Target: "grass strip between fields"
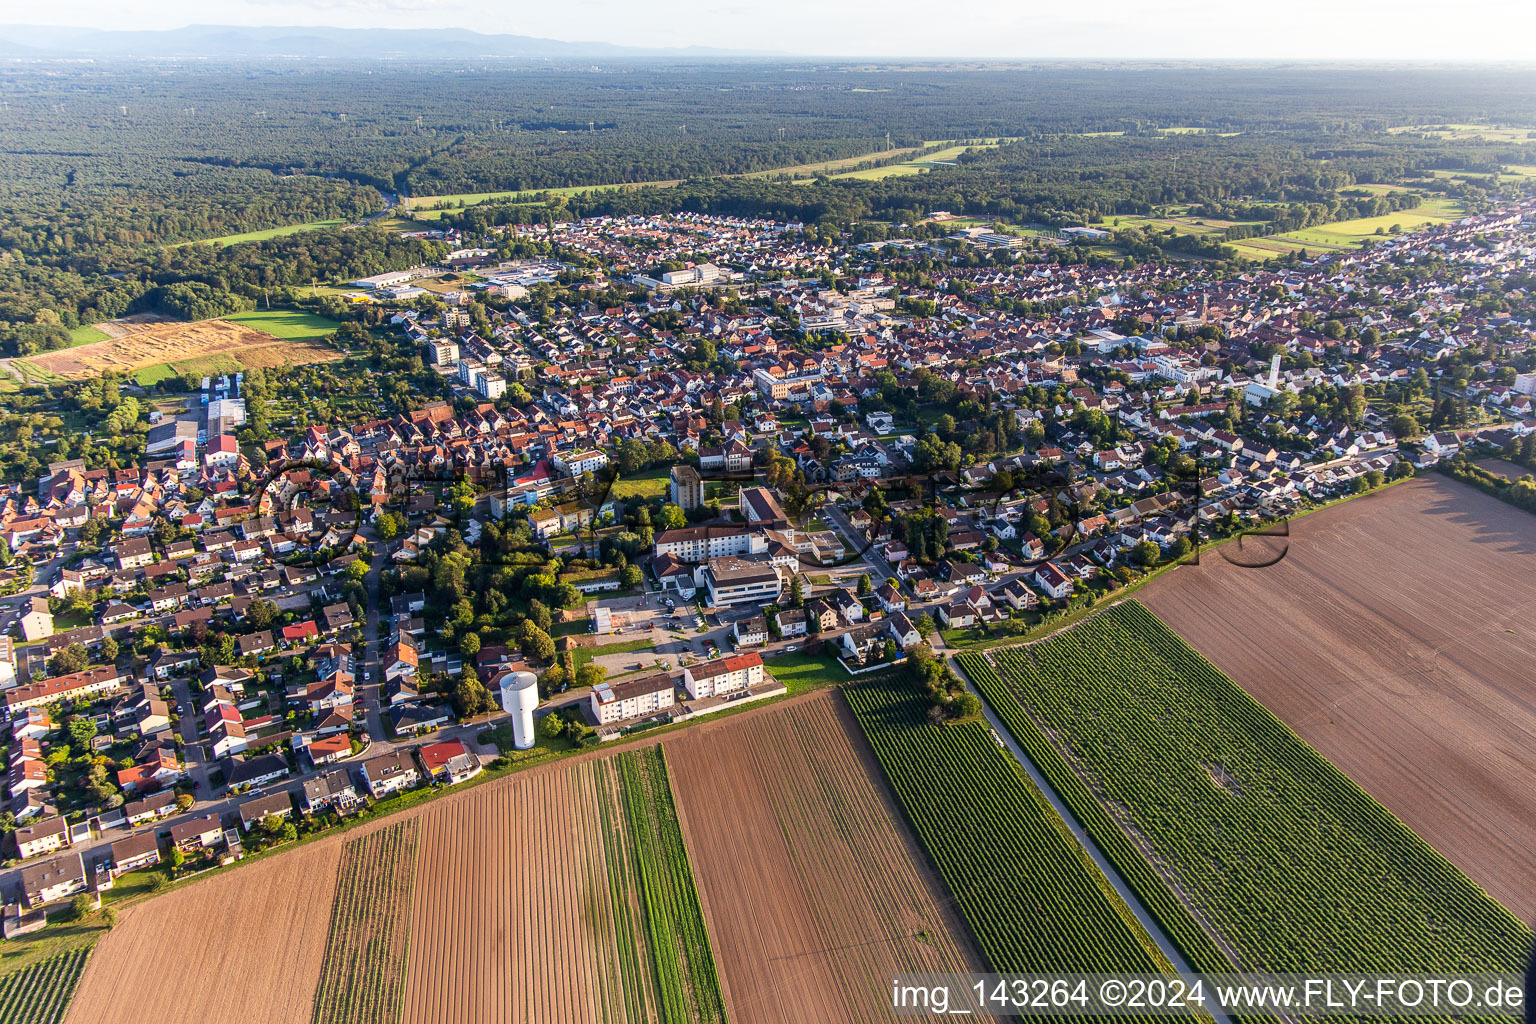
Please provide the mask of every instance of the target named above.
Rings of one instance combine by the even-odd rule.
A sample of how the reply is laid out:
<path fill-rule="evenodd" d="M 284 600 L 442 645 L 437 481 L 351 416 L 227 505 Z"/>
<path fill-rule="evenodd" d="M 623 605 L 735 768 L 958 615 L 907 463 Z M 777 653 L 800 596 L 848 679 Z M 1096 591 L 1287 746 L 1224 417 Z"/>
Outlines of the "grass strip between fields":
<path fill-rule="evenodd" d="M 666 1024 L 724 1024 L 726 1013 L 712 950 L 669 783 L 667 767 L 661 745 L 622 753 L 617 758 L 626 819 L 634 853 L 633 867 L 641 881 L 644 912 L 661 1020 Z"/>

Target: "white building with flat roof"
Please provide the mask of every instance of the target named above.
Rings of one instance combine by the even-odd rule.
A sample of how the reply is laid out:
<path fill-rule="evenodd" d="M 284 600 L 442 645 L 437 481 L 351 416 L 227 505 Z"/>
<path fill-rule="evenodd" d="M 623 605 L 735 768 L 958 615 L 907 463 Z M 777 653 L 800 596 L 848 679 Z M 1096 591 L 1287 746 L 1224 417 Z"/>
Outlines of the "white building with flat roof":
<path fill-rule="evenodd" d="M 571 453 L 556 453 L 552 460 L 557 469 L 574 477 L 586 472 L 596 472 L 606 466 L 609 460 L 605 453 L 595 450 L 585 450 Z"/>
<path fill-rule="evenodd" d="M 382 289 L 398 286 L 426 275 L 428 271 L 426 267 L 420 266 L 403 270 L 389 271 L 348 282 L 351 286 L 372 289 Z"/>
<path fill-rule="evenodd" d="M 489 373 L 484 373 L 479 378 L 476 388 L 480 395 L 490 400 L 494 400 L 503 396 L 507 390 L 506 379 L 499 374 Z"/>
<path fill-rule="evenodd" d="M 767 553 L 769 540 L 761 531 L 733 525 L 712 525 L 682 528 L 657 534 L 653 543 L 655 556 L 671 555 L 684 562 L 698 563 L 710 558 Z"/>
<path fill-rule="evenodd" d="M 650 716 L 675 706 L 675 686 L 671 675 L 661 673 L 639 679 L 615 683 L 599 683 L 589 695 L 590 708 L 595 721 L 601 725 Z"/>
<path fill-rule="evenodd" d="M 732 556 L 711 559 L 697 574 L 708 592 L 711 604 L 720 607 L 746 603 L 769 604 L 777 600 L 782 591 L 782 580 L 775 566 L 767 561 L 752 561 Z"/>
<path fill-rule="evenodd" d="M 699 699 L 714 696 L 725 696 L 762 683 L 764 676 L 764 667 L 760 656 L 755 651 L 685 667 L 683 677 L 684 687 L 692 698 Z"/>

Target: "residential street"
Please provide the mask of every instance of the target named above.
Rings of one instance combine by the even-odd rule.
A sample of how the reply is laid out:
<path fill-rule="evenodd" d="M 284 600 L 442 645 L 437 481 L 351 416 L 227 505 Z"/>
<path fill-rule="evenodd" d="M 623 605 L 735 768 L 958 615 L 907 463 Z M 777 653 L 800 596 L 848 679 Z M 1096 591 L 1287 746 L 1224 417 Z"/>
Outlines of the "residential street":
<path fill-rule="evenodd" d="M 383 569 L 388 559 L 383 544 L 373 539 L 374 553 L 365 582 L 367 593 L 367 605 L 365 619 L 364 650 L 357 675 L 359 693 L 365 704 L 366 724 L 369 736 L 377 741 L 385 739 L 386 735 L 382 720 L 382 690 L 379 677 L 380 637 L 380 588 Z"/>
<path fill-rule="evenodd" d="M 344 761 L 301 773 L 238 796 L 225 795 L 213 800 L 200 795 L 188 811 L 153 823 L 145 823 L 131 830 L 119 828 L 105 830 L 98 839 L 72 847 L 73 851 L 82 853 L 88 865 L 107 856 L 111 844 L 130 836 L 152 831 L 165 832 L 178 823 L 210 813 L 225 815 L 236 813 L 240 803 L 260 795 L 286 791 L 294 794 L 296 802 L 302 798 L 302 787 L 305 780 L 328 771 L 355 768 L 360 761 L 387 753 L 398 748 L 415 746 L 424 741 L 414 739 L 396 741 L 375 740 L 367 750 Z M 499 712 L 467 724 L 448 726 L 433 734 L 428 743 L 462 739 L 470 750 L 484 756 L 497 754 L 494 748 L 483 748 L 474 742 L 475 736 L 506 718 L 504 713 Z M 10 900 L 19 897 L 20 874 L 23 867 L 47 859 L 39 856 L 0 870 L 0 898 Z M 197 763 L 197 770 L 205 774 L 199 794 L 207 794 L 206 767 Z"/>
<path fill-rule="evenodd" d="M 63 555 L 56 554 L 45 562 L 34 565 L 33 581 L 28 587 L 17 593 L 0 599 L 0 633 L 9 633 L 33 596 L 47 595 L 49 583 L 63 562 Z"/>
<path fill-rule="evenodd" d="M 896 573 L 879 552 L 876 545 L 871 544 L 859 534 L 839 507 L 832 503 L 821 506 L 821 513 L 838 531 L 853 550 L 863 552 L 862 561 L 871 570 L 871 584 L 877 586 L 887 578 L 895 577 Z"/>

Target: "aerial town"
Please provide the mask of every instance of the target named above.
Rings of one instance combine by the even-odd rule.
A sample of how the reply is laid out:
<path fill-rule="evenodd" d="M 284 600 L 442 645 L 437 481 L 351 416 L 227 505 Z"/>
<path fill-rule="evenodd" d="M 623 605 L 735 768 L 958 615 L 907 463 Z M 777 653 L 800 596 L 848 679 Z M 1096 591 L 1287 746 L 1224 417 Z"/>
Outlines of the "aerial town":
<path fill-rule="evenodd" d="M 1034 1015 L 1023 994 L 1042 984 L 1060 1012 L 1102 1020 L 1123 1012 L 1103 979 L 1203 994 L 1168 1008 L 1216 1023 L 1317 1017 L 1259 979 L 1475 979 L 1481 1006 L 1384 1004 L 1344 1015 L 1510 1023 L 1536 943 L 1536 621 L 1536 78 L 1524 66 L 1371 63 L 1366 42 L 1347 64 L 1234 60 L 1300 13 L 1224 36 L 1218 61 L 1165 60 L 1144 12 L 1083 12 L 1147 30 L 1124 51 L 1085 31 L 1093 60 L 990 60 L 984 48 L 1052 29 L 998 3 L 986 18 L 925 17 L 919 50 L 965 22 L 974 62 L 733 55 L 735 33 L 689 37 L 700 24 L 758 17 L 701 10 L 674 22 L 595 0 L 592 34 L 688 38 L 684 51 L 455 29 L 456 5 L 333 4 L 289 27 L 255 25 L 82 29 L 0 24 L 0 901 L 0 1024 L 517 1024 L 834 1024 Z M 822 6 L 817 37 L 866 51 L 898 19 Z M 1249 14 L 1220 6 L 1178 28 L 1180 46 Z M 368 9 L 368 29 L 313 25 Z"/>
<path fill-rule="evenodd" d="M 405 415 L 309 428 L 255 445 L 238 441 L 252 414 L 242 373 L 207 378 L 199 398 L 149 429 L 143 463 L 108 469 L 62 460 L 0 498 L 0 534 L 13 562 L 0 642 L 0 697 L 7 707 L 7 828 L 22 901 L 7 907 L 6 932 L 26 927 L 28 912 L 166 861 L 187 872 L 318 828 L 419 787 L 456 786 L 546 740 L 595 743 L 786 691 L 771 669 L 775 655 L 822 651 L 851 675 L 991 635 L 1020 635 L 1115 592 L 1203 543 L 1406 478 L 1471 449 L 1531 460 L 1536 374 L 1510 369 L 1532 346 L 1532 325 L 1479 302 L 1536 250 L 1536 202 L 1522 201 L 1439 228 L 1395 236 L 1365 250 L 1214 280 L 1195 266 L 1067 262 L 1058 257 L 1079 240 L 964 228 L 934 243 L 809 244 L 797 224 L 697 215 L 587 219 L 557 226 L 558 245 L 586 261 L 502 260 L 467 238 L 439 264 L 355 281 L 348 301 L 394 308 L 386 327 L 440 375 L 442 396 Z M 524 301 L 532 288 L 572 273 L 594 294 L 621 281 L 646 297 L 617 306 L 576 305 L 467 312 L 475 290 Z M 431 317 L 406 304 L 446 272 L 467 282 Z M 915 285 L 905 267 L 920 254 L 943 260 L 944 270 Z M 492 589 L 466 587 L 466 569 L 501 561 Z M 1425 419 L 1376 411 L 1425 398 Z"/>

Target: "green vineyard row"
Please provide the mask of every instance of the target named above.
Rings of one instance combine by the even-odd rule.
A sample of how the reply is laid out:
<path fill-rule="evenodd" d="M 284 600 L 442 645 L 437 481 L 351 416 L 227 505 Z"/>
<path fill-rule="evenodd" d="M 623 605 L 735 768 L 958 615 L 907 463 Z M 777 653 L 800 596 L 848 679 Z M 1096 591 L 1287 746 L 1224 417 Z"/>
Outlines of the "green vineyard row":
<path fill-rule="evenodd" d="M 90 946 L 54 956 L 0 979 L 0 1022 L 7 1024 L 55 1024 L 63 1020 L 82 972 L 91 952 Z"/>
<path fill-rule="evenodd" d="M 1413 971 L 1523 973 L 1532 942 L 1527 928 L 1139 603 L 1127 601 L 1037 645 L 962 657 L 961 664 L 1008 728 L 1189 957 L 1202 970 L 1219 969 L 1221 953 L 1199 929 L 1197 916 L 1231 953 L 1239 968 L 1279 972 L 1338 971 L 1385 973 Z"/>
<path fill-rule="evenodd" d="M 930 725 L 918 694 L 903 676 L 889 675 L 845 688 L 845 694 L 901 804 L 960 907 L 993 970 L 1000 972 L 1158 973 L 1170 967 L 1054 812 L 982 722 Z"/>
<path fill-rule="evenodd" d="M 662 1020 L 667 1024 L 722 1024 L 727 1018 L 712 951 L 669 784 L 667 766 L 660 745 L 621 754 L 617 758 L 626 819 L 633 842 L 634 865 L 639 877 Z"/>
<path fill-rule="evenodd" d="M 323 964 L 314 1002 L 313 1024 L 395 1024 L 400 1018 L 404 995 L 411 912 L 415 883 L 419 822 L 413 818 L 344 844 Z"/>

